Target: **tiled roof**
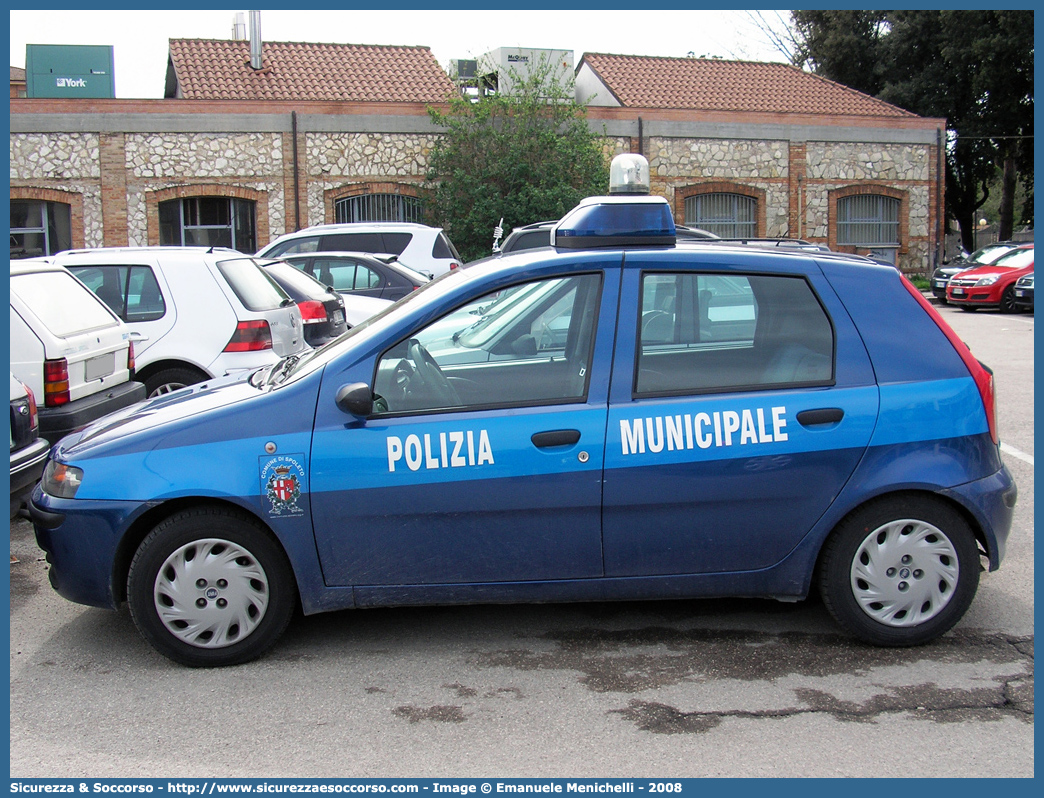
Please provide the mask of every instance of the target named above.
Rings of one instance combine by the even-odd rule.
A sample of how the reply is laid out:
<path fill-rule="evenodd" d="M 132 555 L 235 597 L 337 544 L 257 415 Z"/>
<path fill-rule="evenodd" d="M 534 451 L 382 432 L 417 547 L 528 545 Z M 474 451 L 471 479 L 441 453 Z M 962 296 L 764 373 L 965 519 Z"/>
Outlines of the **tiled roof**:
<path fill-rule="evenodd" d="M 10 78 L 11 82 L 26 82 L 27 78 L 25 69 L 13 66 L 10 66 Z"/>
<path fill-rule="evenodd" d="M 455 91 L 454 85 L 427 47 L 416 47 L 281 42 L 262 42 L 262 69 L 255 71 L 249 65 L 249 41 L 170 39 L 167 96 L 175 96 L 171 70 L 181 97 L 187 99 L 381 102 L 439 103 Z"/>
<path fill-rule="evenodd" d="M 580 60 L 589 66 L 624 107 L 677 109 L 711 111 L 749 111 L 773 113 L 797 113 L 875 117 L 913 117 L 917 116 L 898 107 L 786 64 L 719 60 L 715 59 L 651 57 L 587 53 Z"/>

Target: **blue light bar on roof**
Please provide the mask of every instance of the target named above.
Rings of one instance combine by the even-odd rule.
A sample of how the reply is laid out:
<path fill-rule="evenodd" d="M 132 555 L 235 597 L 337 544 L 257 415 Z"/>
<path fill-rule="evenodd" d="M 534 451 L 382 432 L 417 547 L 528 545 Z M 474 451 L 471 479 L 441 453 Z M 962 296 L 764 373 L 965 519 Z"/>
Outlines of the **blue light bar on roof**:
<path fill-rule="evenodd" d="M 564 216 L 551 231 L 551 245 L 556 247 L 582 249 L 602 247 L 641 246 L 673 246 L 676 242 L 676 229 L 669 204 L 662 196 L 615 196 L 586 198 L 575 208 Z"/>

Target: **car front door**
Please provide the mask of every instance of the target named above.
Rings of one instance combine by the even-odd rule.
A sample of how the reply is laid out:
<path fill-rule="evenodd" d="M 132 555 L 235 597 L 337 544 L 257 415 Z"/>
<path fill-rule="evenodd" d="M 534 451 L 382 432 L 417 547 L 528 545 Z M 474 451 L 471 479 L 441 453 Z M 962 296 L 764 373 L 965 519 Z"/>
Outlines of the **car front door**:
<path fill-rule="evenodd" d="M 319 399 L 311 463 L 311 499 L 316 538 L 326 583 L 354 586 L 357 604 L 403 603 L 440 597 L 451 601 L 462 585 L 485 585 L 466 595 L 511 595 L 504 583 L 580 579 L 602 576 L 601 483 L 609 377 L 620 273 L 612 264 L 587 258 L 582 269 L 549 275 L 475 296 L 441 317 L 407 333 L 374 358 L 341 370 L 328 365 Z M 374 374 L 375 410 L 361 421 L 336 408 L 337 388 L 362 376 L 370 381 Z M 553 345 L 546 331 L 564 329 Z"/>
<path fill-rule="evenodd" d="M 855 329 L 822 275 L 791 273 L 774 258 L 737 266 L 734 261 L 693 266 L 669 255 L 628 255 L 608 425 L 605 482 L 604 534 L 606 577 L 719 573 L 767 568 L 783 559 L 820 518 L 852 474 L 868 444 L 877 417 L 878 393 L 868 356 Z"/>

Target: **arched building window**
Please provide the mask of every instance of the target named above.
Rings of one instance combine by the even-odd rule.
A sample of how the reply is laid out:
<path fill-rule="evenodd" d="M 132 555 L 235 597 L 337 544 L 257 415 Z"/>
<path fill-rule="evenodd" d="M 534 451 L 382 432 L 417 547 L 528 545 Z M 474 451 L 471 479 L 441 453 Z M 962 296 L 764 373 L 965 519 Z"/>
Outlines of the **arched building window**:
<path fill-rule="evenodd" d="M 257 249 L 257 240 L 254 201 L 235 197 L 206 196 L 173 199 L 159 203 L 159 243 L 163 245 L 186 246 L 215 246 L 228 247 L 246 253 L 254 253 Z"/>
<path fill-rule="evenodd" d="M 71 207 L 68 203 L 31 199 L 10 199 L 10 255 L 11 259 L 51 255 L 64 250 L 72 248 Z"/>
<path fill-rule="evenodd" d="M 839 198 L 837 202 L 837 244 L 873 248 L 882 246 L 889 247 L 898 247 L 900 243 L 900 227 L 899 222 L 900 200 L 891 197 L 875 194 L 861 194 Z"/>
<path fill-rule="evenodd" d="M 420 222 L 422 217 L 422 203 L 419 198 L 393 193 L 366 193 L 336 200 L 334 204 L 334 222 L 339 223 L 366 222 Z"/>

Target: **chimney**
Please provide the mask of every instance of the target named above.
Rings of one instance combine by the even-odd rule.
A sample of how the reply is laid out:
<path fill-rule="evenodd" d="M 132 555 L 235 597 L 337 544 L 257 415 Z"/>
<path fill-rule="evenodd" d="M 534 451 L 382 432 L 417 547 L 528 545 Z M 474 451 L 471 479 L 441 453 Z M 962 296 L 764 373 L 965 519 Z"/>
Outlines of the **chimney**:
<path fill-rule="evenodd" d="M 260 20 L 260 11 L 249 11 L 250 45 L 250 65 L 253 70 L 260 70 L 262 67 L 262 50 Z"/>
<path fill-rule="evenodd" d="M 244 12 L 236 12 L 233 22 L 232 35 L 232 41 L 243 41 L 247 40 L 247 27 Z"/>

